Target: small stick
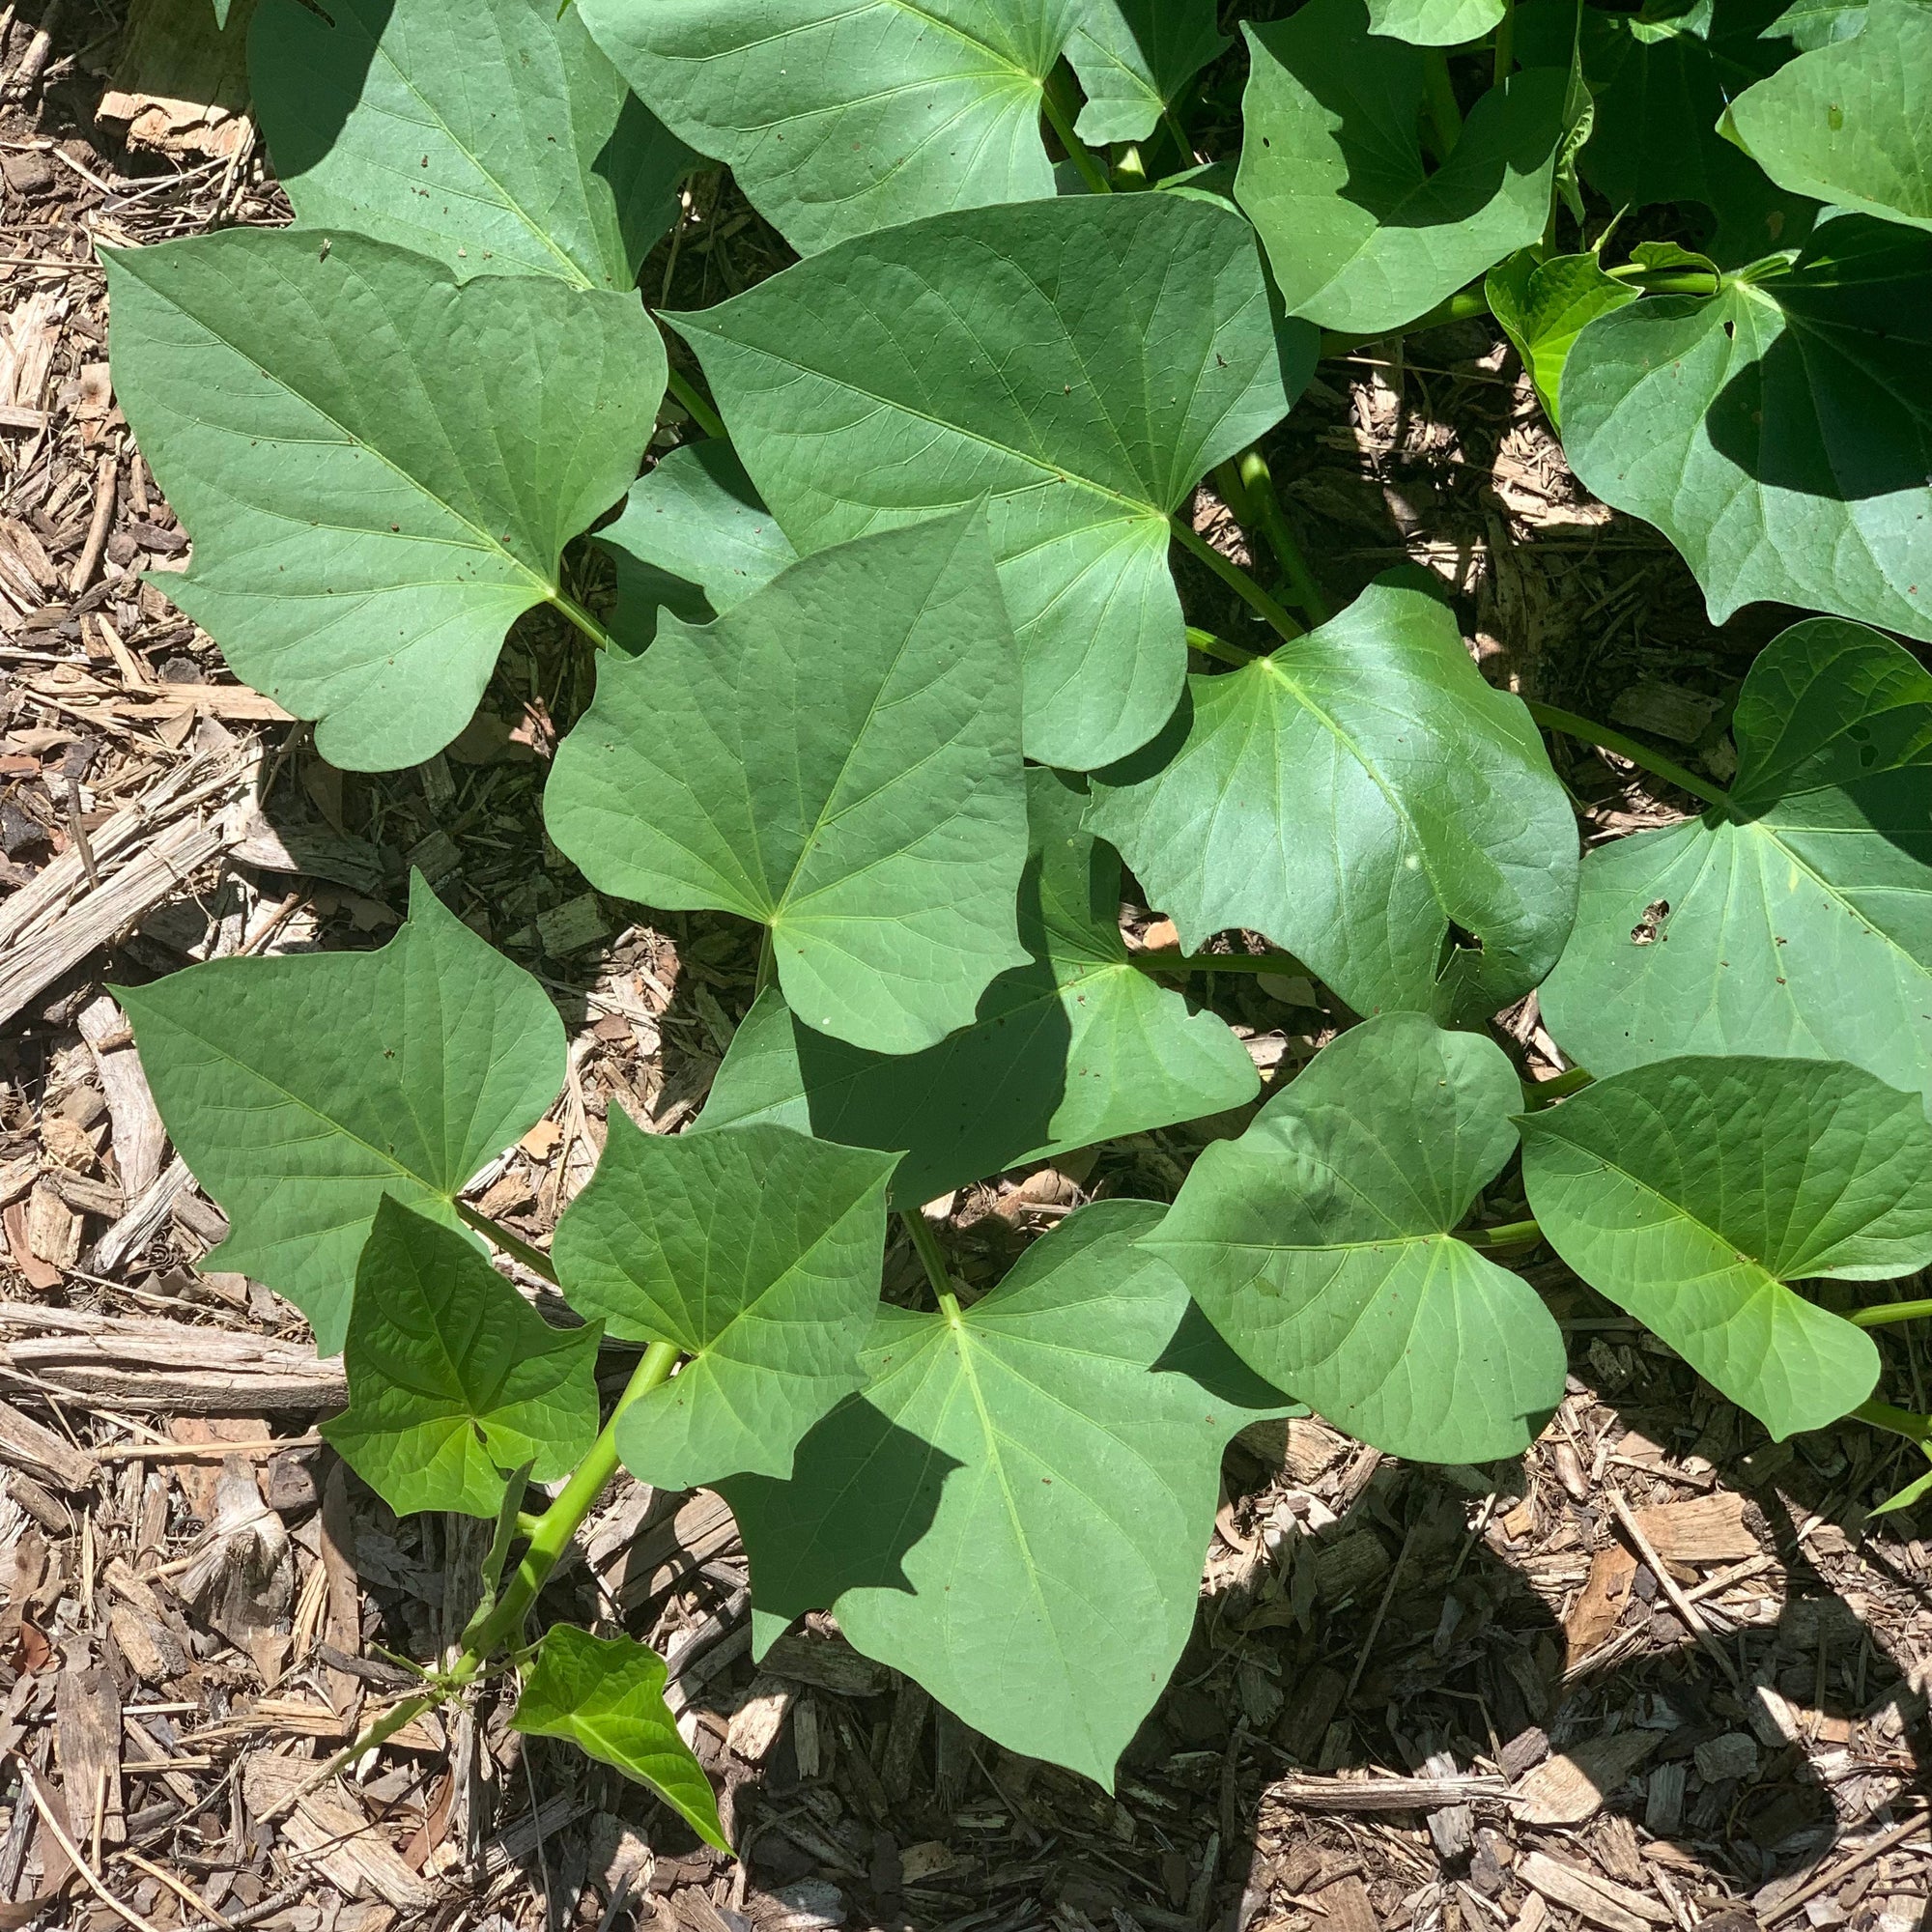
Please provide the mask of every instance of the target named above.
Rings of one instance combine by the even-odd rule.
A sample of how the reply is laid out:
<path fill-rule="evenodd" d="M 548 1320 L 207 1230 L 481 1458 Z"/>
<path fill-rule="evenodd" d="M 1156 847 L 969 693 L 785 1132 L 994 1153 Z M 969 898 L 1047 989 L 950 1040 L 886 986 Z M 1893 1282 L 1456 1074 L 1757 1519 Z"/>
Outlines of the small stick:
<path fill-rule="evenodd" d="M 88 1886 L 110 1910 L 137 1932 L 156 1932 L 156 1928 L 112 1893 L 89 1864 L 61 1823 L 23 1755 L 14 1750 L 12 1755 L 26 1792 L 49 1833 Z"/>
<path fill-rule="evenodd" d="M 1612 1489 L 1607 1492 L 1613 1513 L 1681 1619 L 1717 1662 L 1734 1689 L 1742 1689 L 1742 1678 L 1695 1605 L 1672 1577 L 1620 1492 Z"/>
<path fill-rule="evenodd" d="M 117 458 L 111 452 L 101 458 L 97 471 L 96 492 L 91 521 L 80 555 L 70 574 L 68 586 L 71 594 L 77 595 L 86 589 L 99 562 L 105 547 L 116 502 L 115 487 L 117 470 Z"/>
<path fill-rule="evenodd" d="M 1843 1862 L 1809 1881 L 1767 1914 L 1765 1922 L 1772 1923 L 1788 1917 L 1821 1892 L 1834 1888 L 1853 1872 L 1871 1861 L 1932 1822 L 1932 1815 L 1922 1808 L 1853 1854 Z"/>
<path fill-rule="evenodd" d="M 1404 1570 L 1416 1530 L 1415 1525 L 1411 1523 L 1390 1574 L 1386 1586 L 1365 1637 L 1342 1701 L 1344 1708 L 1348 1705 L 1359 1684 Z"/>
<path fill-rule="evenodd" d="M 203 1443 L 154 1442 L 108 1446 L 92 1452 L 99 1462 L 139 1460 L 195 1460 L 231 1455 L 257 1455 L 320 1446 L 323 1438 L 316 1433 L 283 1438 L 259 1438 Z"/>
<path fill-rule="evenodd" d="M 63 0 L 49 0 L 42 24 L 35 32 L 18 66 L 0 92 L 0 96 L 20 97 L 30 93 L 39 81 L 51 54 L 53 32 L 59 22 Z"/>
<path fill-rule="evenodd" d="M 231 1932 L 233 1922 L 183 1883 L 158 1865 L 132 1851 L 122 1851 L 117 1856 L 157 1881 L 226 1932 Z"/>

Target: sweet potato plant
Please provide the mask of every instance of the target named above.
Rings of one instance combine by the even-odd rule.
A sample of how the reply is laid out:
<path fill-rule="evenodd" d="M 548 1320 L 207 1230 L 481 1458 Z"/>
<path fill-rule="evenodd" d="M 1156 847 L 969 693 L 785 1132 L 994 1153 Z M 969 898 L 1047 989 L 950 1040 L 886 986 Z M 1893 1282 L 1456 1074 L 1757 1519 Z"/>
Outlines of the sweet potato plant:
<path fill-rule="evenodd" d="M 1832 1313 L 1807 1280 L 1893 1281 L 1932 1258 L 1932 683 L 1909 640 L 1932 640 L 1932 18 L 1923 0 L 1648 0 L 1638 12 L 1534 0 L 260 0 L 249 43 L 256 107 L 296 220 L 110 254 L 114 377 L 143 450 L 195 542 L 172 596 L 347 769 L 414 765 L 463 729 L 520 614 L 549 605 L 601 650 L 595 699 L 557 751 L 543 804 L 549 837 L 600 892 L 641 907 L 732 914 L 765 928 L 757 997 L 692 1129 L 651 1136 L 613 1111 L 601 1165 L 540 1254 L 466 1201 L 471 1178 L 545 1115 L 565 1077 L 565 1036 L 546 991 L 414 884 L 405 927 L 377 952 L 216 961 L 122 994 L 172 1138 L 234 1227 L 218 1260 L 285 1294 L 346 1363 L 351 1399 L 328 1439 L 393 1508 L 493 1518 L 497 1530 L 466 1645 L 371 1735 L 497 1669 L 522 1672 L 520 1726 L 578 1738 L 723 1843 L 711 1792 L 666 1708 L 664 1663 L 629 1638 L 526 1626 L 545 1580 L 619 1463 L 654 1486 L 716 1485 L 748 1548 L 758 1649 L 810 1608 L 1002 1744 L 1107 1781 L 1188 1636 L 1226 1439 L 1298 1402 L 1394 1456 L 1465 1463 L 1521 1452 L 1564 1393 L 1562 1333 L 1511 1259 L 1545 1244 L 1779 1437 L 1857 1414 L 1923 1441 L 1932 1423 L 1881 1403 L 1872 1325 L 1932 1309 L 1893 1298 Z M 1324 354 L 1489 312 L 1509 334 L 1583 484 L 1668 535 L 1720 619 L 1754 601 L 1797 608 L 1742 686 L 1728 790 L 1616 733 L 1490 686 L 1434 579 L 1399 569 L 1334 611 L 1295 543 L 1263 453 Z M 920 1203 L 1025 1162 L 1245 1106 L 1260 1081 L 1238 1038 L 1182 988 L 1293 955 L 1350 1023 L 1162 1203 L 1106 1198 L 1068 1215 L 980 1299 L 961 1295 Z M 637 283 L 692 171 L 723 167 L 798 259 L 715 307 L 653 314 Z M 1694 796 L 1700 814 L 1580 854 L 1545 727 L 1607 746 Z M 1263 653 L 1195 622 L 1170 565 L 1177 545 L 1270 627 Z M 1494 1019 L 1532 992 L 1572 1070 L 1526 1085 Z M 1196 534 L 1189 499 L 1208 476 L 1256 540 L 1250 573 Z M 881 1302 L 882 1257 L 896 1213 L 927 1264 L 929 1307 Z M 619 566 L 615 611 L 589 610 L 563 558 L 589 530 Z M 555 1284 L 582 1325 L 549 1326 L 492 1262 L 493 1250 Z M 1132 952 L 1118 916 L 1127 874 L 1183 951 Z M 687 437 L 645 469 L 669 383 Z M 593 1370 L 621 1348 L 637 1366 L 606 1413 Z"/>

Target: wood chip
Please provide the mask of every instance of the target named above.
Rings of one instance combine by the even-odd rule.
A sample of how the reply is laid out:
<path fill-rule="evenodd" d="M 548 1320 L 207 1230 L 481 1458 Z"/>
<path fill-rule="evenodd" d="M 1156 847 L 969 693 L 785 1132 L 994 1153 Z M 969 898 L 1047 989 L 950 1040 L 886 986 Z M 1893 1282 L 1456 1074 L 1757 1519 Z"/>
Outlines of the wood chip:
<path fill-rule="evenodd" d="M 780 1637 L 768 1650 L 761 1668 L 770 1675 L 846 1697 L 868 1697 L 882 1693 L 890 1685 L 890 1674 L 886 1667 L 863 1657 L 841 1639 L 818 1638 L 796 1631 Z"/>
<path fill-rule="evenodd" d="M 1428 1810 L 1479 1799 L 1505 1800 L 1511 1796 L 1505 1781 L 1498 1776 L 1476 1774 L 1448 1777 L 1288 1777 L 1270 1787 L 1270 1795 L 1286 1804 L 1316 1811 L 1371 1813 L 1400 1810 Z"/>
<path fill-rule="evenodd" d="M 298 1796 L 276 1829 L 332 1884 L 351 1897 L 374 1897 L 403 1913 L 427 1913 L 438 1900 L 437 1889 L 419 1878 L 368 1818 L 334 1788 L 326 1787 Z M 315 1776 L 317 1767 L 310 1761 L 271 1757 L 257 1750 L 244 1759 L 242 1789 L 249 1810 L 258 1816 L 289 1799 Z"/>
<path fill-rule="evenodd" d="M 97 1473 L 95 1458 L 73 1447 L 67 1439 L 11 1405 L 0 1403 L 0 1461 L 28 1472 L 33 1477 L 68 1493 L 77 1493 L 92 1487 Z"/>
<path fill-rule="evenodd" d="M 1719 1492 L 1634 1511 L 1634 1518 L 1654 1548 L 1662 1559 L 1688 1564 L 1715 1564 L 1744 1560 L 1760 1554 L 1759 1543 L 1744 1523 L 1745 1496 L 1735 1492 Z"/>
<path fill-rule="evenodd" d="M 1563 1862 L 1540 1851 L 1530 1851 L 1515 1866 L 1518 1877 L 1545 1898 L 1576 1912 L 1605 1932 L 1646 1932 L 1647 1926 L 1673 1924 L 1672 1914 L 1661 1904 L 1606 1879 Z"/>
<path fill-rule="evenodd" d="M 769 1673 L 760 1673 L 753 1682 L 742 1704 L 732 1716 L 725 1740 L 729 1748 L 748 1763 L 761 1763 L 776 1743 L 797 1691 L 782 1679 Z"/>
<path fill-rule="evenodd" d="M 1660 1742 L 1661 1733 L 1631 1729 L 1589 1741 L 1569 1751 L 1548 1759 L 1527 1774 L 1516 1791 L 1522 1807 L 1518 1815 L 1524 1822 L 1538 1826 L 1577 1825 L 1591 1817 Z"/>
<path fill-rule="evenodd" d="M 1610 1636 L 1630 1598 L 1637 1567 L 1636 1558 L 1620 1545 L 1613 1544 L 1595 1552 L 1586 1583 L 1566 1615 L 1563 1626 L 1570 1671 L 1575 1670 Z"/>
<path fill-rule="evenodd" d="M 1310 1901 L 1325 1915 L 1321 1922 L 1325 1932 L 1382 1932 L 1362 1879 L 1351 1874 L 1325 1886 Z"/>
<path fill-rule="evenodd" d="M 127 1198 L 137 1197 L 153 1184 L 161 1172 L 167 1137 L 124 1015 L 110 996 L 104 993 L 80 1010 L 77 1026 L 92 1054 L 106 1102 L 112 1128 L 112 1145 L 122 1191 Z"/>

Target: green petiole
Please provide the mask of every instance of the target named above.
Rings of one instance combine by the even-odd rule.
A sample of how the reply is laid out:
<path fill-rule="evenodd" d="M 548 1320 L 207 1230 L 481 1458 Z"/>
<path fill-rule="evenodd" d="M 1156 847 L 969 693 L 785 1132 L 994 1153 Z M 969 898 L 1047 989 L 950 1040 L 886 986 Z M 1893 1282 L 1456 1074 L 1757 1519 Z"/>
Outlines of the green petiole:
<path fill-rule="evenodd" d="M 1306 634 L 1304 628 L 1246 572 L 1219 553 L 1179 517 L 1172 514 L 1168 521 L 1174 537 L 1268 621 L 1284 639 L 1292 639 Z"/>
<path fill-rule="evenodd" d="M 1540 701 L 1524 699 L 1525 708 L 1540 725 L 1612 753 L 1714 807 L 1724 808 L 1728 802 L 1724 791 L 1646 746 L 1613 728 Z"/>
<path fill-rule="evenodd" d="M 1865 1329 L 1932 1317 L 1932 1298 L 1918 1298 L 1896 1302 L 1867 1306 L 1849 1313 L 1846 1318 L 1855 1325 Z"/>

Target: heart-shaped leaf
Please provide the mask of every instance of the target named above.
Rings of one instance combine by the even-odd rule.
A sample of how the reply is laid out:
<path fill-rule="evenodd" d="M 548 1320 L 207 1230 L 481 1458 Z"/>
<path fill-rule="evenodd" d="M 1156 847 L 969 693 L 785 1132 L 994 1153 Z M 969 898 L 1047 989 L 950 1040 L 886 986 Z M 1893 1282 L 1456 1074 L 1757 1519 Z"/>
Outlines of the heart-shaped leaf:
<path fill-rule="evenodd" d="M 1790 272 L 1729 284 L 1714 297 L 1656 297 L 1590 323 L 1571 350 L 1561 387 L 1565 448 L 1577 475 L 1600 497 L 1662 528 L 1696 575 L 1716 623 L 1752 600 L 1790 603 L 1932 639 L 1932 235 L 1851 214 L 1823 223 Z"/>
<path fill-rule="evenodd" d="M 293 1300 L 310 1320 L 321 1351 L 333 1354 L 346 1337 L 357 1260 L 377 1209 L 385 1195 L 454 1225 L 453 1200 L 486 1162 L 540 1121 L 564 1082 L 564 1029 L 541 985 L 461 923 L 415 874 L 407 923 L 380 952 L 215 961 L 176 973 L 145 987 L 114 989 L 133 1026 L 145 1071 L 173 1143 L 234 1226 L 205 1264 L 247 1274 Z"/>
<path fill-rule="evenodd" d="M 1537 984 L 1561 952 L 1574 908 L 1577 859 L 1575 821 L 1538 733 L 1520 700 L 1488 686 L 1469 658 L 1451 611 L 1414 578 L 1391 573 L 1321 628 L 1232 673 L 1189 679 L 1189 703 L 1149 751 L 1095 780 L 1087 824 L 1118 848 L 1154 905 L 1170 915 L 1190 951 L 1223 928 L 1254 928 L 1297 954 L 1360 1013 L 1402 1008 L 1449 1017 L 1491 1013 Z"/>
<path fill-rule="evenodd" d="M 1425 56 L 1419 48 L 1371 31 L 1364 0 L 1312 0 L 1287 20 L 1247 28 L 1252 69 L 1243 102 L 1245 125 L 1235 193 L 1260 234 L 1289 313 L 1330 328 L 1367 335 L 1403 327 L 1511 252 L 1538 240 L 1548 219 L 1555 162 L 1566 126 L 1567 74 L 1557 67 L 1519 72 L 1476 102 L 1448 159 L 1432 171 L 1424 159 L 1417 124 L 1425 89 Z"/>
<path fill-rule="evenodd" d="M 1172 1264 L 1229 1345 L 1257 1372 L 1306 1401 L 1335 1425 L 1397 1456 L 1448 1463 L 1488 1461 L 1522 1451 L 1563 1395 L 1566 1361 L 1562 1333 L 1530 1287 L 1452 1234 L 1515 1150 L 1520 1082 L 1501 1049 L 1478 1036 L 1442 1032 L 1417 1014 L 1389 1014 L 1346 1032 L 1266 1105 L 1239 1140 L 1211 1144 L 1194 1165 L 1169 1215 L 1143 1244 Z"/>
<path fill-rule="evenodd" d="M 823 250 L 845 239 L 948 210 L 1051 197 L 1056 190 L 1039 126 L 1044 82 L 1067 43 L 1082 0 L 579 0 L 586 26 L 628 82 L 666 124 L 698 152 L 726 163 L 746 196 L 802 254 Z"/>
<path fill-rule="evenodd" d="M 1872 0 L 1859 37 L 1801 56 L 1738 96 L 1729 105 L 1725 128 L 1778 185 L 1799 195 L 1925 228 L 1932 228 L 1932 151 L 1924 132 L 1932 123 L 1932 10 L 1919 0 Z"/>
<path fill-rule="evenodd" d="M 386 1196 L 379 1205 L 359 1263 L 344 1354 L 350 1396 L 348 1409 L 324 1426 L 324 1435 L 398 1515 L 437 1509 L 491 1518 L 502 1507 L 509 1471 L 527 1463 L 530 1480 L 549 1481 L 568 1475 L 598 1435 L 599 1407 L 595 1371 L 601 1325 L 554 1331 L 463 1234 L 437 1224 Z"/>
<path fill-rule="evenodd" d="M 332 0 L 326 15 L 295 0 L 258 0 L 250 32 L 249 72 L 254 103 L 277 171 L 303 229 L 352 230 L 430 255 L 463 279 L 479 274 L 540 273 L 584 288 L 633 289 L 643 255 L 672 220 L 677 179 L 696 158 L 644 110 L 590 39 L 577 14 L 519 0 Z"/>
<path fill-rule="evenodd" d="M 1173 115 L 1189 81 L 1230 44 L 1219 33 L 1213 0 L 1083 0 L 1066 54 L 1087 99 L 1074 126 L 1079 138 L 1095 145 L 1145 140 L 1164 118 Z"/>
<path fill-rule="evenodd" d="M 553 1256 L 565 1295 L 582 1314 L 602 1318 L 611 1335 L 639 1342 L 674 1341 L 687 1359 L 675 1377 L 625 1407 L 617 1428 L 618 1452 L 640 1479 L 672 1492 L 743 1472 L 787 1477 L 798 1438 L 865 1378 L 858 1359 L 877 1306 L 884 1252 L 886 1189 L 894 1156 L 819 1142 L 778 1125 L 753 1125 L 717 1134 L 648 1136 L 613 1108 L 607 1145 L 595 1174 L 557 1226 Z"/>
<path fill-rule="evenodd" d="M 751 1559 L 754 1603 L 781 1620 L 829 1599 L 844 1634 L 859 1650 L 914 1677 L 963 1719 L 1009 1749 L 1065 1765 L 1110 1786 L 1116 1762 L 1165 1684 L 1192 1629 L 1226 1439 L 1258 1414 L 1280 1413 L 1282 1399 L 1193 1331 L 1186 1291 L 1165 1263 L 1135 1244 L 1160 1218 L 1151 1204 L 1110 1200 L 1082 1209 L 1028 1250 L 1003 1282 L 970 1308 L 926 1315 L 884 1307 L 867 1354 L 870 1383 L 801 1444 L 793 1482 L 726 1484 Z"/>
<path fill-rule="evenodd" d="M 1863 1330 L 1795 1293 L 1787 1284 L 1804 1276 L 1883 1281 L 1932 1262 L 1932 1134 L 1919 1096 L 1897 1092 L 1858 1067 L 1813 1061 L 1738 1058 L 1667 1060 L 1621 1073 L 1522 1122 L 1524 1188 L 1543 1234 L 1577 1274 L 1658 1334 L 1722 1393 L 1759 1418 L 1776 1438 L 1837 1420 L 1869 1396 L 1880 1369 L 1876 1348 Z"/>
<path fill-rule="evenodd" d="M 882 1052 L 916 1052 L 969 1022 L 989 980 L 1022 960 L 1013 901 L 1026 852 L 1018 665 L 980 507 L 862 539 L 804 559 L 703 630 L 670 619 L 642 658 L 604 660 L 593 705 L 560 748 L 544 801 L 551 837 L 600 889 L 661 908 L 726 910 L 767 923 L 786 1003 L 815 1029 Z"/>
<path fill-rule="evenodd" d="M 682 1739 L 665 1700 L 667 1665 L 652 1650 L 622 1636 L 603 1640 L 566 1624 L 546 1631 L 511 1722 L 522 1733 L 569 1738 L 590 1754 L 651 1788 L 679 1813 L 706 1842 L 729 1856 L 712 1788 L 699 1764 Z"/>
<path fill-rule="evenodd" d="M 962 1184 L 1059 1151 L 1224 1111 L 1251 1099 L 1260 1084 L 1252 1060 L 1223 1022 L 1209 1012 L 1189 1014 L 1185 1001 L 1132 965 L 1120 932 L 1121 867 L 1113 852 L 1079 829 L 1085 799 L 1049 771 L 1028 771 L 1031 855 L 1019 895 L 1019 930 L 1032 961 L 991 982 L 971 1024 L 923 1053 L 897 1057 L 866 1053 L 802 1026 L 774 990 L 762 994 L 734 1036 L 697 1125 L 707 1128 L 768 1120 L 842 1144 L 907 1151 L 893 1177 L 889 1205 L 909 1209 Z"/>
<path fill-rule="evenodd" d="M 1370 32 L 1423 46 L 1454 46 L 1468 43 L 1489 33 L 1505 15 L 1507 0 L 1367 0 Z"/>
<path fill-rule="evenodd" d="M 1289 386 L 1252 234 L 1236 214 L 1206 202 L 1163 194 L 1116 194 L 950 215 L 885 232 L 798 266 L 712 309 L 672 319 L 696 349 L 754 483 L 802 553 L 989 495 L 994 552 L 1025 664 L 1026 752 L 1039 763 L 1085 769 L 1122 755 L 1148 741 L 1170 717 L 1185 673 L 1184 620 L 1167 563 L 1171 518 L 1204 473 L 1277 422 L 1314 366 L 1315 331 L 1288 330 Z"/>
<path fill-rule="evenodd" d="M 189 572 L 165 579 L 168 595 L 214 636 L 240 676 L 317 724 L 316 747 L 329 762 L 354 769 L 400 768 L 431 757 L 469 722 L 511 621 L 539 603 L 562 601 L 558 565 L 563 545 L 625 492 L 650 437 L 667 372 L 662 342 L 636 298 L 525 275 L 482 278 L 465 285 L 427 258 L 355 236 L 236 229 L 152 247 L 107 251 L 115 387 L 148 462 L 196 543 Z"/>
<path fill-rule="evenodd" d="M 1485 279 L 1485 293 L 1492 311 L 1523 360 L 1552 425 L 1560 429 L 1559 386 L 1563 366 L 1578 333 L 1590 321 L 1638 299 L 1638 290 L 1605 273 L 1591 253 L 1538 260 L 1536 250 L 1523 250 L 1491 270 Z"/>
<path fill-rule="evenodd" d="M 1738 700 L 1735 724 L 1740 768 L 1730 799 L 1695 820 L 1603 844 L 1585 859 L 1576 933 L 1541 996 L 1543 1016 L 1566 1051 L 1601 1076 L 1674 1055 L 1747 1052 L 1848 1062 L 1932 1098 L 1932 678 L 1902 646 L 1861 626 L 1814 618 L 1786 630 L 1754 662 Z"/>

